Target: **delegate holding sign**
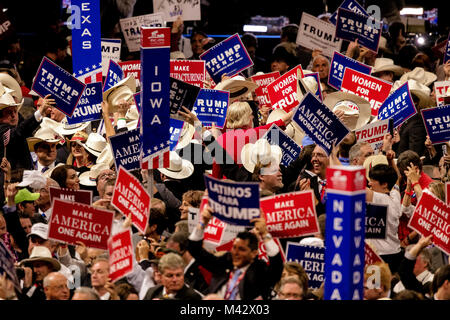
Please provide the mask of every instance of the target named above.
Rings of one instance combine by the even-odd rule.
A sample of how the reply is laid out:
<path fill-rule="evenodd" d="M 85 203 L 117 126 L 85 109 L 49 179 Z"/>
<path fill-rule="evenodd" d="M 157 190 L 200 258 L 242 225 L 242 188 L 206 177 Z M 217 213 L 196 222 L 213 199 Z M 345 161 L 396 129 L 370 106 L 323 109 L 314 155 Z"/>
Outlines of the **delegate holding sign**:
<path fill-rule="evenodd" d="M 231 77 L 248 68 L 249 67 L 253 66 L 253 62 L 247 52 L 238 34 L 234 34 L 234 35 L 224 40 L 200 55 L 200 59 L 205 61 L 206 69 L 215 83 L 221 82 L 222 75 L 226 74 L 227 76 Z"/>
<path fill-rule="evenodd" d="M 433 144 L 450 141 L 450 104 L 445 106 L 425 109 L 421 111 L 424 123 L 429 137 Z"/>
<path fill-rule="evenodd" d="M 319 101 L 313 94 L 308 92 L 300 103 L 299 107 L 294 115 L 293 119 L 313 141 L 325 150 L 329 154 L 331 151 L 333 144 L 337 145 L 350 131 L 337 117 L 330 109 Z"/>
<path fill-rule="evenodd" d="M 71 117 L 82 95 L 86 85 L 73 76 L 65 70 L 54 63 L 46 57 L 43 58 L 39 67 L 32 86 L 32 90 L 34 91 L 43 98 L 50 93 L 52 98 L 55 100 L 55 107 L 68 116 Z"/>
<path fill-rule="evenodd" d="M 282 109 L 287 112 L 288 112 L 297 106 L 299 102 L 297 96 L 297 85 L 298 71 L 303 78 L 303 71 L 300 64 L 294 68 L 272 82 L 266 86 L 267 92 L 271 103 L 272 109 Z"/>
<path fill-rule="evenodd" d="M 319 233 L 319 228 L 315 208 L 313 190 L 306 191 L 289 193 L 264 198 L 260 202 L 260 206 L 265 215 L 268 230 L 273 237 L 288 238 L 310 235 Z"/>
<path fill-rule="evenodd" d="M 229 182 L 222 181 L 205 175 L 205 182 L 208 192 L 209 204 L 213 213 L 218 219 L 231 224 L 245 226 L 252 226 L 251 220 L 260 217 L 259 183 Z"/>
<path fill-rule="evenodd" d="M 65 242 L 69 244 L 77 244 L 76 242 L 81 241 L 88 247 L 108 250 L 107 241 L 111 234 L 111 229 L 113 220 L 114 212 L 112 211 L 101 209 L 75 202 L 70 202 L 55 198 L 53 201 L 53 208 L 51 218 L 49 224 L 49 230 L 48 237 L 55 240 Z"/>
<path fill-rule="evenodd" d="M 389 96 L 381 106 L 378 112 L 378 119 L 382 120 L 385 119 L 393 118 L 394 124 L 394 128 L 397 127 L 405 121 L 416 114 L 417 112 L 409 90 L 408 82 L 406 82 L 393 93 Z"/>

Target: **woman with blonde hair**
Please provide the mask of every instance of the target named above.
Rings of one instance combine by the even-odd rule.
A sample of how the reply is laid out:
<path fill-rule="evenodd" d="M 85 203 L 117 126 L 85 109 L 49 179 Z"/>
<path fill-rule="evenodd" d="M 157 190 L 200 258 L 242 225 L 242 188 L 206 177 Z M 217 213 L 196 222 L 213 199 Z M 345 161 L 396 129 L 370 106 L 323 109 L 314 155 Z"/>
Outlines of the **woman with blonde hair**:
<path fill-rule="evenodd" d="M 74 166 L 78 172 L 82 173 L 89 170 L 95 163 L 96 158 L 91 153 L 87 152 L 83 146 L 79 142 L 85 143 L 88 137 L 87 133 L 83 131 L 77 131 L 68 142 L 70 147 L 70 153 L 67 159 L 66 164 Z"/>

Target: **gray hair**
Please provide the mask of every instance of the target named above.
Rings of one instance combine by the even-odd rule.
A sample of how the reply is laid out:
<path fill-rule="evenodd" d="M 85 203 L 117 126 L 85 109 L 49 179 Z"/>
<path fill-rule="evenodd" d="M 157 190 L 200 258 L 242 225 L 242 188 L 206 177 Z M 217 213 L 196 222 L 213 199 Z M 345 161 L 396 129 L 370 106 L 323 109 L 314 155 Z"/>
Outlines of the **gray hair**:
<path fill-rule="evenodd" d="M 171 269 L 184 268 L 185 264 L 183 259 L 179 254 L 173 253 L 168 253 L 161 257 L 158 264 L 158 269 L 160 273 L 163 273 L 165 269 Z"/>
<path fill-rule="evenodd" d="M 93 288 L 85 287 L 80 287 L 76 289 L 74 293 L 77 293 L 86 295 L 90 297 L 90 298 L 86 300 L 100 300 L 100 296 L 99 295 Z"/>
<path fill-rule="evenodd" d="M 360 156 L 361 147 L 366 146 L 371 144 L 365 141 L 361 141 L 359 142 L 358 142 L 351 147 L 349 151 L 349 160 L 350 164 L 351 164 L 353 160 Z"/>
<path fill-rule="evenodd" d="M 427 264 L 427 270 L 431 271 L 430 272 L 434 271 L 432 269 L 432 255 L 429 249 L 427 248 L 423 248 L 419 254 L 423 262 Z"/>

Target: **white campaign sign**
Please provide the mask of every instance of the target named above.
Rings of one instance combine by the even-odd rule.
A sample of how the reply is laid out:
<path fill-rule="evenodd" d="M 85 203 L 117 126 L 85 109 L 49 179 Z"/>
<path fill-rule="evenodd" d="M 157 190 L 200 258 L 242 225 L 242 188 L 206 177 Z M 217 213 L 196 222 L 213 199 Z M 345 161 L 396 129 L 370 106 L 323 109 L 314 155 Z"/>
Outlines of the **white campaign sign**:
<path fill-rule="evenodd" d="M 117 63 L 120 59 L 121 49 L 121 39 L 101 39 L 102 64 L 102 73 L 103 75 L 107 75 L 109 66 L 109 61 L 112 60 Z"/>
<path fill-rule="evenodd" d="M 335 37 L 335 26 L 311 15 L 305 12 L 303 12 L 301 19 L 297 36 L 296 43 L 312 50 L 318 49 L 322 51 L 323 55 L 329 57 L 333 57 L 334 51 L 340 52 L 342 41 L 341 39 Z"/>
<path fill-rule="evenodd" d="M 186 0 L 180 1 L 166 0 L 153 0 L 153 4 L 154 12 L 160 12 L 164 14 L 165 21 L 172 22 L 176 20 L 178 16 L 181 16 L 183 21 L 192 21 L 201 20 L 201 15 L 200 0 Z"/>
<path fill-rule="evenodd" d="M 120 19 L 120 26 L 125 39 L 127 45 L 130 52 L 135 52 L 140 50 L 140 26 L 153 27 L 165 27 L 164 16 L 162 13 L 153 13 L 155 14 L 150 14 L 133 17 L 122 19 Z"/>

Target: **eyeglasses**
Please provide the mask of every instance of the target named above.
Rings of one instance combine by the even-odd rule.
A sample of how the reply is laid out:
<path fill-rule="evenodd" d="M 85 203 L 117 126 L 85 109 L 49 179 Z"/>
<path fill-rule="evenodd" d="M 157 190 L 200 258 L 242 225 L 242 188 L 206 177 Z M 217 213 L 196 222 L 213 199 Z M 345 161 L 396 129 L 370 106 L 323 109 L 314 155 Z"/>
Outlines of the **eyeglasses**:
<path fill-rule="evenodd" d="M 106 173 L 99 175 L 98 179 L 101 180 L 103 180 L 109 178 L 115 178 L 116 176 L 116 174 L 114 173 Z"/>
<path fill-rule="evenodd" d="M 319 153 L 312 153 L 311 156 L 312 158 L 316 157 L 321 158 L 326 158 L 327 156 L 327 155 Z"/>

